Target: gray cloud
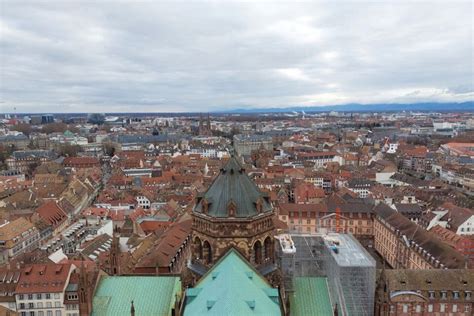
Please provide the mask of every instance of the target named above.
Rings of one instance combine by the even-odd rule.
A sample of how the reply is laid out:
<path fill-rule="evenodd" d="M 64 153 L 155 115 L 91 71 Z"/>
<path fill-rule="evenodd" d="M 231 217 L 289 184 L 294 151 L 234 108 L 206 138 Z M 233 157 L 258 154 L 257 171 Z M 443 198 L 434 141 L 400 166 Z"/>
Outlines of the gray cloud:
<path fill-rule="evenodd" d="M 474 52 L 472 3 L 468 1 L 379 3 L 358 1 L 301 3 L 266 2 L 250 3 L 193 2 L 71 1 L 26 2 L 0 1 L 0 112 L 28 112 L 197 111 L 218 110 L 244 106 L 269 107 L 296 105 L 320 105 L 350 103 L 450 101 L 465 101 L 474 99 Z"/>

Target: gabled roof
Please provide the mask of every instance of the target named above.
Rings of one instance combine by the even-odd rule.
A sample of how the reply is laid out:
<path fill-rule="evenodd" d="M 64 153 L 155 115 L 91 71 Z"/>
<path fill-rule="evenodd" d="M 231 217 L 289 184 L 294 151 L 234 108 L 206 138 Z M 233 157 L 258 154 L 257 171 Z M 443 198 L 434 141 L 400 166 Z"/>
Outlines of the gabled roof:
<path fill-rule="evenodd" d="M 265 315 L 281 315 L 279 300 L 279 294 L 277 289 L 271 287 L 267 282 L 236 250 L 232 248 L 204 275 L 194 288 L 187 289 L 186 293 L 187 299 L 187 303 L 184 312 L 184 316 L 195 315 L 248 315 L 252 314 Z"/>
<path fill-rule="evenodd" d="M 131 305 L 131 301 L 133 301 L 136 315 L 171 315 L 171 310 L 174 306 L 176 298 L 180 293 L 181 283 L 178 277 L 148 276 L 106 276 L 101 278 L 93 300 L 93 308 L 92 315 L 108 316 L 125 315 L 130 315 Z"/>
<path fill-rule="evenodd" d="M 327 279 L 323 277 L 296 277 L 294 281 L 294 286 L 295 290 L 290 297 L 291 315 L 302 316 L 310 315 L 319 316 L 332 315 L 333 313 L 328 288 Z"/>
<path fill-rule="evenodd" d="M 48 201 L 44 203 L 41 206 L 36 209 L 36 212 L 40 217 L 42 219 L 49 224 L 54 225 L 52 226 L 58 225 L 67 219 L 67 215 L 61 207 L 54 201 Z"/>
<path fill-rule="evenodd" d="M 245 218 L 254 216 L 260 213 L 257 209 L 257 204 L 261 203 L 261 212 L 264 213 L 272 212 L 272 207 L 267 196 L 258 189 L 254 182 L 250 179 L 236 159 L 233 156 L 226 165 L 222 168 L 220 173 L 203 196 L 198 198 L 197 202 L 194 208 L 194 212 L 199 213 L 203 213 L 203 201 L 208 204 L 207 214 L 214 217 L 229 217 L 228 207 L 232 202 L 235 206 L 235 213 L 234 217 L 241 218 Z"/>
<path fill-rule="evenodd" d="M 63 292 L 67 285 L 72 265 L 70 264 L 33 264 L 35 265 L 30 265 L 24 268 L 22 272 L 16 288 L 16 293 L 50 293 Z"/>

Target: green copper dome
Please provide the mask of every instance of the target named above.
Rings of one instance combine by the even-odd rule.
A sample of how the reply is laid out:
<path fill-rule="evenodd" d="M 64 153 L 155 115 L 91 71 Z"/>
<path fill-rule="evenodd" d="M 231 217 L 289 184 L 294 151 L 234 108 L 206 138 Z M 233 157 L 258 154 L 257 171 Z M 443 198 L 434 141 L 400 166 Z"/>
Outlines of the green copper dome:
<path fill-rule="evenodd" d="M 226 165 L 221 169 L 220 173 L 205 193 L 197 198 L 197 202 L 194 208 L 194 212 L 199 213 L 206 214 L 213 217 L 226 218 L 226 217 L 245 218 L 252 217 L 262 213 L 272 212 L 272 208 L 268 196 L 260 191 L 253 181 L 249 178 L 245 171 L 233 156 Z"/>

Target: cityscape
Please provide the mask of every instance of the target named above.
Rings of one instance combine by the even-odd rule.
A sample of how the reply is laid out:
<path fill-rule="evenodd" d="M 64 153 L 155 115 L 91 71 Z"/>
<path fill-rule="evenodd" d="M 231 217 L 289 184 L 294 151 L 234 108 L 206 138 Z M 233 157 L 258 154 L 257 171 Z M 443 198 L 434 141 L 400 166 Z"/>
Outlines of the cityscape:
<path fill-rule="evenodd" d="M 317 1 L 292 3 L 288 1 L 175 1 L 20 1 L 0 0 L 0 316 L 474 316 L 474 3 L 470 1 Z"/>

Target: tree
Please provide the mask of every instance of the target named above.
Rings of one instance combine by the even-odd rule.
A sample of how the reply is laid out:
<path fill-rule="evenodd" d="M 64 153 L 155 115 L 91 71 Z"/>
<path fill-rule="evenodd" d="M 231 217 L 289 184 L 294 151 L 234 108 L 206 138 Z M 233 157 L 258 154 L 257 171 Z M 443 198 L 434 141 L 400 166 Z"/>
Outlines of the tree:
<path fill-rule="evenodd" d="M 62 156 L 71 157 L 77 156 L 78 153 L 83 151 L 81 147 L 79 145 L 63 144 L 59 146 L 58 150 L 58 154 Z"/>
<path fill-rule="evenodd" d="M 42 131 L 47 134 L 55 133 L 60 132 L 58 133 L 63 133 L 67 130 L 68 126 L 66 124 L 62 123 L 49 123 L 51 124 L 46 124 L 42 126 Z"/>
<path fill-rule="evenodd" d="M 103 148 L 105 154 L 109 156 L 113 156 L 115 152 L 115 148 L 113 144 L 109 143 L 104 143 Z"/>
<path fill-rule="evenodd" d="M 31 133 L 32 132 L 32 128 L 30 124 L 21 123 L 12 127 L 11 130 L 20 132 L 27 136 L 29 136 Z"/>

